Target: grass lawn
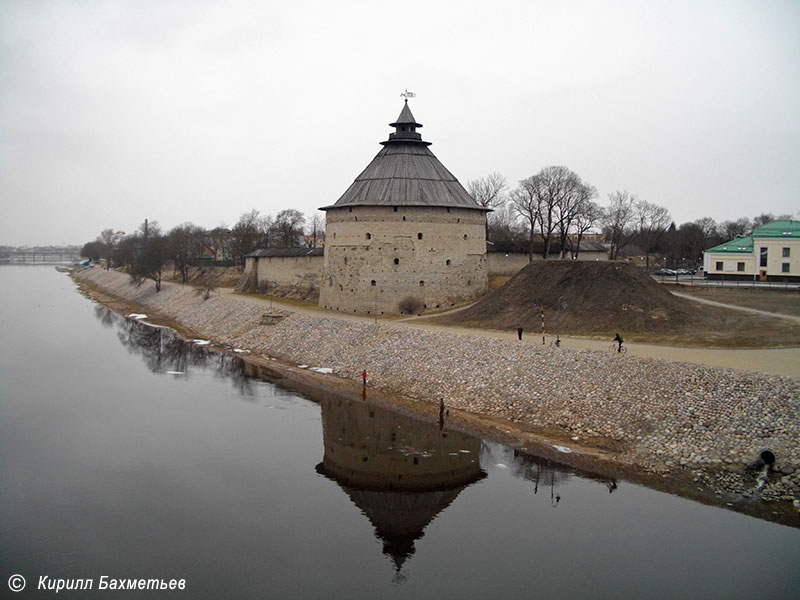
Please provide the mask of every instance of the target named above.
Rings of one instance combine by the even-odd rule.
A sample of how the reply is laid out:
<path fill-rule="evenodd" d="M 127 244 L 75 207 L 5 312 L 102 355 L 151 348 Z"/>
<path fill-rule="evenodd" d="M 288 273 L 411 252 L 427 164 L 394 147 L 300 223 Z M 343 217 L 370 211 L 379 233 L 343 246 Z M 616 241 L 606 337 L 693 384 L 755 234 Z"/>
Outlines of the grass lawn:
<path fill-rule="evenodd" d="M 674 289 L 679 292 L 722 303 L 795 316 L 800 316 L 800 291 L 795 290 L 769 289 L 746 287 L 715 287 L 693 286 L 668 284 L 669 289 Z"/>

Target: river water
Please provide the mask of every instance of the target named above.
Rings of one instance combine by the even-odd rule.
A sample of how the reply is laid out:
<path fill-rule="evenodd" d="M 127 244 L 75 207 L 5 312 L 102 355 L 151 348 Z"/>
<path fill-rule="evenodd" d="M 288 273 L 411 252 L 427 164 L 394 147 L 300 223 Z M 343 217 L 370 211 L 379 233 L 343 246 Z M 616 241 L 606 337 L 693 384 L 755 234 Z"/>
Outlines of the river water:
<path fill-rule="evenodd" d="M 516 456 L 513 449 L 382 410 L 357 399 L 312 393 L 249 367 L 236 357 L 177 339 L 169 330 L 149 327 L 120 316 L 80 295 L 71 279 L 49 267 L 0 267 L 0 490 L 2 598 L 10 575 L 23 574 L 29 586 L 15 598 L 52 596 L 54 592 L 34 591 L 40 578 L 94 578 L 94 591 L 60 592 L 68 597 L 308 598 L 800 598 L 800 530 L 694 502 L 633 484 L 577 473 L 543 460 Z M 186 591 L 110 592 L 95 589 L 101 577 L 186 579 Z"/>

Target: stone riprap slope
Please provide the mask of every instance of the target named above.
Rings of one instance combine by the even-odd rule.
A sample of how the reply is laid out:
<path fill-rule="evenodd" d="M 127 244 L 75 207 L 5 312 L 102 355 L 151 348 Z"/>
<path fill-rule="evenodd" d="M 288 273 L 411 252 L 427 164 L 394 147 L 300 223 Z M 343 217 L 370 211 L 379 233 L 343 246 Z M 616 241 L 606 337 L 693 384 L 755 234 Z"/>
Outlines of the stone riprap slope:
<path fill-rule="evenodd" d="M 331 368 L 339 376 L 357 379 L 365 368 L 373 385 L 413 398 L 435 402 L 441 397 L 448 406 L 539 427 L 559 427 L 591 446 L 591 437 L 602 436 L 619 442 L 626 448 L 625 459 L 654 470 L 682 465 L 692 468 L 715 467 L 742 471 L 765 447 L 773 450 L 785 475 L 764 488 L 769 498 L 800 499 L 800 379 L 584 350 L 522 343 L 516 340 L 454 334 L 348 320 L 294 313 L 275 326 L 260 325 L 262 307 L 232 298 L 215 296 L 205 301 L 189 287 L 167 284 L 156 294 L 153 284 L 131 285 L 127 274 L 91 269 L 78 274 L 112 294 L 162 312 L 198 334 L 216 341 L 299 364 Z"/>

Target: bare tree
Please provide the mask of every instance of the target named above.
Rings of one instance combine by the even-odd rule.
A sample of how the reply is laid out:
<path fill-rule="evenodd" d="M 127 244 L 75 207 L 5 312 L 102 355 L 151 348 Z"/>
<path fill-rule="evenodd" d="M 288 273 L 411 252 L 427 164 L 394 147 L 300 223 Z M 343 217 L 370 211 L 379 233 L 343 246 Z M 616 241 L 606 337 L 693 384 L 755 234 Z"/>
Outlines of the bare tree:
<path fill-rule="evenodd" d="M 132 236 L 135 249 L 131 261 L 128 266 L 128 272 L 133 282 L 139 285 L 147 279 L 152 279 L 155 283 L 157 293 L 161 288 L 163 267 L 167 260 L 167 256 L 165 239 L 157 222 L 149 222 L 145 220 L 138 232 Z"/>
<path fill-rule="evenodd" d="M 497 207 L 487 218 L 488 231 L 487 236 L 487 245 L 498 251 L 526 252 L 528 244 L 526 231 L 517 221 L 518 214 L 514 209 L 512 204 Z"/>
<path fill-rule="evenodd" d="M 721 236 L 718 225 L 714 219 L 710 217 L 705 217 L 695 221 L 695 222 L 700 228 L 703 233 L 704 243 L 708 244 L 708 247 L 721 243 Z"/>
<path fill-rule="evenodd" d="M 319 213 L 315 211 L 309 220 L 307 218 L 306 239 L 308 247 L 314 248 L 318 246 L 319 243 L 325 239 L 325 220 Z"/>
<path fill-rule="evenodd" d="M 507 186 L 506 180 L 504 176 L 497 172 L 493 172 L 488 175 L 474 180 L 467 181 L 467 190 L 471 197 L 482 207 L 493 210 L 504 205 L 506 201 L 506 197 L 505 190 Z M 487 241 L 489 236 L 489 223 L 487 215 L 486 228 L 486 235 Z"/>
<path fill-rule="evenodd" d="M 106 257 L 108 261 L 110 258 L 106 253 L 105 246 L 98 240 L 86 243 L 80 251 L 80 256 L 90 259 L 92 262 L 97 263 L 101 257 Z"/>
<path fill-rule="evenodd" d="M 535 185 L 532 177 L 519 182 L 519 187 L 512 191 L 510 195 L 510 205 L 513 212 L 525 221 L 528 231 L 528 253 L 529 261 L 533 261 L 534 244 L 536 232 L 536 226 L 538 222 L 540 214 L 537 194 L 535 191 Z"/>
<path fill-rule="evenodd" d="M 488 175 L 474 180 L 467 181 L 467 190 L 474 200 L 482 207 L 493 209 L 505 203 L 505 196 L 504 192 L 507 186 L 506 180 L 504 176 L 497 172 L 493 172 Z"/>
<path fill-rule="evenodd" d="M 244 267 L 246 255 L 265 245 L 264 243 L 267 230 L 267 222 L 265 218 L 261 216 L 258 210 L 253 210 L 249 212 L 242 214 L 239 220 L 231 231 L 231 255 L 236 265 L 240 268 Z"/>
<path fill-rule="evenodd" d="M 564 166 L 549 166 L 542 169 L 535 175 L 520 182 L 519 190 L 524 193 L 517 198 L 529 198 L 528 204 L 532 207 L 535 205 L 536 214 L 533 222 L 538 225 L 539 234 L 543 241 L 543 250 L 542 255 L 545 259 L 549 256 L 554 235 L 560 226 L 562 212 L 564 216 L 564 238 L 566 239 L 568 226 L 567 221 L 567 216 L 572 214 L 572 208 L 581 196 L 584 191 L 594 193 L 590 185 L 584 190 L 579 176 Z"/>
<path fill-rule="evenodd" d="M 221 279 L 221 275 L 218 270 L 212 267 L 202 271 L 199 279 L 194 288 L 194 292 L 205 300 L 209 299 L 211 295 L 219 286 Z"/>
<path fill-rule="evenodd" d="M 205 232 L 203 229 L 190 223 L 186 223 L 172 229 L 167 236 L 166 241 L 166 249 L 169 256 L 173 262 L 173 273 L 178 272 L 181 276 L 182 283 L 187 283 L 188 279 L 188 271 L 189 267 L 201 254 Z"/>
<path fill-rule="evenodd" d="M 271 229 L 274 236 L 273 243 L 278 247 L 285 248 L 298 247 L 302 245 L 300 241 L 303 234 L 303 227 L 305 223 L 305 218 L 300 211 L 293 209 L 285 209 L 277 214 Z"/>
<path fill-rule="evenodd" d="M 113 261 L 115 266 L 126 266 L 130 267 L 136 255 L 137 248 L 139 241 L 137 235 L 128 235 L 116 244 L 113 251 Z"/>
<path fill-rule="evenodd" d="M 770 213 L 764 213 L 757 216 L 753 219 L 753 228 L 775 221 L 789 221 L 793 219 L 792 214 L 777 215 L 777 216 Z"/>
<path fill-rule="evenodd" d="M 573 234 L 575 235 L 575 243 L 571 245 L 571 255 L 573 259 L 577 259 L 580 251 L 580 246 L 583 236 L 594 227 L 599 221 L 602 215 L 602 208 L 594 202 L 590 200 L 586 200 L 580 204 L 579 208 L 575 213 Z"/>
<path fill-rule="evenodd" d="M 625 246 L 631 239 L 635 213 L 634 206 L 637 200 L 635 195 L 623 190 L 609 194 L 609 206 L 603 210 L 600 221 L 606 240 L 610 245 L 609 260 L 615 260 L 621 248 Z"/>
<path fill-rule="evenodd" d="M 556 208 L 557 214 L 557 227 L 559 235 L 560 249 L 560 258 L 565 258 L 571 245 L 569 236 L 573 231 L 575 221 L 579 214 L 597 194 L 596 187 L 583 182 L 577 174 L 571 172 L 565 181 L 564 189 Z"/>
<path fill-rule="evenodd" d="M 734 221 L 725 221 L 719 226 L 720 234 L 724 237 L 726 241 L 734 239 L 739 235 L 747 235 L 752 232 L 753 226 L 749 219 L 745 217 L 746 218 L 741 218 Z"/>
<path fill-rule="evenodd" d="M 664 207 L 643 200 L 639 200 L 635 206 L 637 227 L 636 236 L 638 243 L 645 252 L 646 260 L 646 267 L 649 273 L 649 256 L 657 250 L 659 242 L 669 227 L 671 219 L 668 210 Z"/>
<path fill-rule="evenodd" d="M 112 261 L 112 256 L 116 239 L 115 232 L 111 229 L 104 229 L 97 238 L 97 242 L 102 246 L 103 256 L 106 260 L 106 269 L 110 268 Z"/>

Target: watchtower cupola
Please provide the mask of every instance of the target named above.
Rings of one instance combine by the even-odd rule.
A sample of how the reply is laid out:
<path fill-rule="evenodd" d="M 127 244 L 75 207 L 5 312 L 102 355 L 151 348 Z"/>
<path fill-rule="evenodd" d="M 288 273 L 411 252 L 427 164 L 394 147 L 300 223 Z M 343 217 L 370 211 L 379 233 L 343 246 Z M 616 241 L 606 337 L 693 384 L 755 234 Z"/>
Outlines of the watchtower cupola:
<path fill-rule="evenodd" d="M 396 142 L 413 143 L 418 143 L 427 146 L 431 144 L 422 140 L 420 133 L 416 132 L 416 129 L 423 126 L 415 120 L 408 105 L 408 100 L 406 99 L 402 110 L 396 121 L 390 124 L 391 127 L 395 127 L 395 132 L 389 134 L 389 140 L 381 142 L 382 145 L 392 144 Z"/>

